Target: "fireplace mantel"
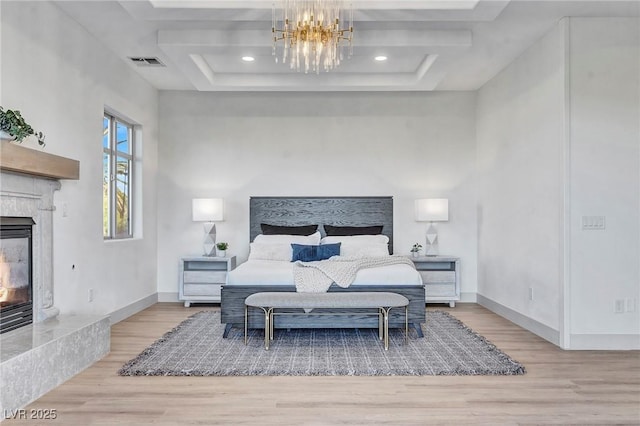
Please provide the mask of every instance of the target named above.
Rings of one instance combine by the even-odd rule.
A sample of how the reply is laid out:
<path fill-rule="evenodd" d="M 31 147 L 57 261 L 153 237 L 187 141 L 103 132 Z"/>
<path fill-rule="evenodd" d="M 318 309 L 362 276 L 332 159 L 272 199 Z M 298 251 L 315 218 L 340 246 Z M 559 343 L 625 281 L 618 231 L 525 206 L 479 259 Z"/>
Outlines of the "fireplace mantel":
<path fill-rule="evenodd" d="M 3 139 L 0 146 L 1 151 L 0 156 L 0 170 L 54 179 L 62 179 L 79 180 L 79 161 L 23 147 Z"/>

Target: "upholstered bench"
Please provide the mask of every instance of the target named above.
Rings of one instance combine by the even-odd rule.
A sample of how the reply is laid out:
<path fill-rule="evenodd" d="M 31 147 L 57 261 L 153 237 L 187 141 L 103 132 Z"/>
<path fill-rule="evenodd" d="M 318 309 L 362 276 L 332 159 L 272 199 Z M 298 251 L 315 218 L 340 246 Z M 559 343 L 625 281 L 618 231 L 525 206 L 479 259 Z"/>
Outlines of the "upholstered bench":
<path fill-rule="evenodd" d="M 247 344 L 248 308 L 253 307 L 262 309 L 265 315 L 265 349 L 268 350 L 270 342 L 273 338 L 273 326 L 275 309 L 294 309 L 298 308 L 307 310 L 316 309 L 377 309 L 379 338 L 384 341 L 384 348 L 388 351 L 389 337 L 388 332 L 389 312 L 392 308 L 405 307 L 405 342 L 408 338 L 408 309 L 409 301 L 405 296 L 390 292 L 343 292 L 311 293 L 289 292 L 260 292 L 249 295 L 245 300 L 245 311 L 244 332 L 245 344 Z"/>

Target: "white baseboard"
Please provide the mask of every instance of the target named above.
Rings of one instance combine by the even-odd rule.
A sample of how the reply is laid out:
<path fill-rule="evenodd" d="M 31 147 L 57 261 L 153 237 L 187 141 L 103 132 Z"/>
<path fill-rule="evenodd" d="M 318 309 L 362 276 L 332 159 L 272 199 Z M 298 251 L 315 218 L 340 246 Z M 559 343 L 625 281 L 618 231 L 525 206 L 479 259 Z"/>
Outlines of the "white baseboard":
<path fill-rule="evenodd" d="M 132 303 L 122 308 L 115 311 L 110 314 L 110 324 L 113 325 L 153 305 L 158 302 L 158 293 L 154 293 L 150 295 Z"/>
<path fill-rule="evenodd" d="M 178 297 L 178 293 L 176 292 L 159 292 L 157 293 L 158 297 L 158 302 L 180 302 Z"/>
<path fill-rule="evenodd" d="M 640 349 L 640 334 L 570 334 L 570 350 L 636 350 Z"/>
<path fill-rule="evenodd" d="M 560 346 L 560 336 L 559 331 L 552 328 L 511 309 L 480 294 L 477 294 L 477 303 L 495 313 L 503 317 L 525 329 L 558 346 Z"/>

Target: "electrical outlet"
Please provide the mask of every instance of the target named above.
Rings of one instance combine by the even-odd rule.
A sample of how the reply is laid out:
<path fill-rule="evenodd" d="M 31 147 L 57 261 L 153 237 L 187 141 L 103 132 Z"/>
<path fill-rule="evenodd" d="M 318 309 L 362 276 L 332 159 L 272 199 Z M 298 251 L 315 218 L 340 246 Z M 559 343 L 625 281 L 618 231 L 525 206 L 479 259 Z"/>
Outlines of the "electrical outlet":
<path fill-rule="evenodd" d="M 89 289 L 88 290 L 88 302 L 92 302 L 94 297 L 94 290 L 95 289 L 91 288 Z"/>
<path fill-rule="evenodd" d="M 614 309 L 614 313 L 623 313 L 625 310 L 625 300 L 623 299 L 617 299 L 615 300 Z"/>
<path fill-rule="evenodd" d="M 625 311 L 628 312 L 635 312 L 636 308 L 636 302 L 635 298 L 629 298 L 625 299 Z"/>
<path fill-rule="evenodd" d="M 528 293 L 529 297 L 529 301 L 533 301 L 534 300 L 533 297 L 533 288 L 531 287 L 529 287 L 529 291 Z"/>

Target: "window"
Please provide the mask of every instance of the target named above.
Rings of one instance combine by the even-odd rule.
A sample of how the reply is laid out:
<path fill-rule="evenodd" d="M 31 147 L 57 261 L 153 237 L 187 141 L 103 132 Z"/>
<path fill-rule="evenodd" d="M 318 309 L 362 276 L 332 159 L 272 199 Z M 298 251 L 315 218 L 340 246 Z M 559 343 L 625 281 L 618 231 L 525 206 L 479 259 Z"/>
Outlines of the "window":
<path fill-rule="evenodd" d="M 132 181 L 134 174 L 133 166 L 134 126 L 115 116 L 105 112 L 103 120 L 103 238 L 108 239 L 118 239 L 129 238 L 133 237 L 132 220 Z"/>

